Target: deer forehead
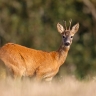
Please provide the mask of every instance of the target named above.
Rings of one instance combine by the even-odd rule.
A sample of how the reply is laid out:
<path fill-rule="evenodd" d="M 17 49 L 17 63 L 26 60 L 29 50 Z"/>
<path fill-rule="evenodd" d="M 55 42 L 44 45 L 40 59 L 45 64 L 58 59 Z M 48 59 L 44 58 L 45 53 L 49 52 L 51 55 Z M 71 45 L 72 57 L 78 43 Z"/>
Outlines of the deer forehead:
<path fill-rule="evenodd" d="M 63 35 L 68 36 L 73 35 L 73 33 L 69 30 L 65 30 L 63 34 Z"/>

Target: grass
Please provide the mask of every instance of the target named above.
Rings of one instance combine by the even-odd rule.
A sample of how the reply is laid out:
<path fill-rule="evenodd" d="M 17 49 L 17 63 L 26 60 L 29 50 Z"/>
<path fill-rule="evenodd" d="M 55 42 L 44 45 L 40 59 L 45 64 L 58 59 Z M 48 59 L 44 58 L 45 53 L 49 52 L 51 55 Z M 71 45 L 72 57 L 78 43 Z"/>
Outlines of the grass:
<path fill-rule="evenodd" d="M 13 80 L 10 78 L 8 78 L 4 80 L 2 80 L 4 79 L 0 80 L 0 96 L 96 96 L 96 80 L 94 79 L 86 81 L 84 80 L 85 81 L 80 81 L 75 78 L 71 76 L 66 76 L 61 82 L 53 81 L 51 84 L 47 83 L 41 83 L 33 82 L 33 81 L 28 79 L 20 80 Z"/>

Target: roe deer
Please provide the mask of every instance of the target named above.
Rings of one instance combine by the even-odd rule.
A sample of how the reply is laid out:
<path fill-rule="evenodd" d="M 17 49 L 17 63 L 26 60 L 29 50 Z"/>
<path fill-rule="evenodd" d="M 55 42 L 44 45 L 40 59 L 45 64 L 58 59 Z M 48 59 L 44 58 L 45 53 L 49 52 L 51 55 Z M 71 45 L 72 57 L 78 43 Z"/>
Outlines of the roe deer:
<path fill-rule="evenodd" d="M 51 81 L 53 77 L 57 74 L 61 65 L 65 62 L 68 52 L 70 48 L 71 43 L 72 45 L 72 40 L 75 33 L 78 31 L 79 27 L 79 23 L 78 23 L 71 28 L 70 29 L 71 25 L 71 21 L 69 21 L 70 25 L 68 29 L 66 26 L 66 21 L 65 23 L 65 27 L 64 27 L 60 24 L 58 22 L 57 27 L 58 31 L 62 36 L 62 42 L 60 47 L 57 51 L 47 52 L 42 51 L 28 48 L 17 44 L 12 43 L 8 43 L 4 45 L 4 46 L 0 48 L 0 58 L 11 71 L 12 71 L 14 78 L 25 76 L 28 76 L 33 77 L 35 74 L 36 79 L 42 81 L 40 80 Z"/>

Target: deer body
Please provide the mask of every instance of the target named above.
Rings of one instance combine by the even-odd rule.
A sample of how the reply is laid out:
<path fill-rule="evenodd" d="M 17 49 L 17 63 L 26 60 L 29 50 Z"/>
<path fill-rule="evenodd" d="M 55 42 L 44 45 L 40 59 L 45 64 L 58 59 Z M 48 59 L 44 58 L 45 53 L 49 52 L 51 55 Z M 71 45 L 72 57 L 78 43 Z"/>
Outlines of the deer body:
<path fill-rule="evenodd" d="M 67 37 L 65 41 L 63 40 L 64 38 L 64 33 L 63 36 L 62 43 L 60 47 L 57 51 L 47 52 L 39 50 L 37 50 L 29 48 L 16 44 L 12 43 L 8 43 L 4 45 L 4 46 L 0 48 L 0 58 L 5 64 L 12 72 L 14 76 L 14 78 L 25 76 L 29 76 L 31 77 L 35 75 L 37 80 L 44 80 L 48 81 L 52 80 L 52 78 L 56 75 L 59 70 L 60 66 L 63 64 L 66 59 L 68 52 L 70 48 L 70 46 L 72 42 L 71 41 L 73 40 L 68 41 L 69 39 L 67 41 Z M 57 27 L 58 31 L 62 34 L 64 31 L 64 29 L 58 22 Z M 76 30 L 77 33 L 78 27 L 79 25 L 78 24 L 74 26 L 77 27 L 77 29 L 75 30 L 73 27 L 74 31 L 73 29 L 74 33 Z M 72 36 L 73 34 L 73 33 L 71 34 Z"/>

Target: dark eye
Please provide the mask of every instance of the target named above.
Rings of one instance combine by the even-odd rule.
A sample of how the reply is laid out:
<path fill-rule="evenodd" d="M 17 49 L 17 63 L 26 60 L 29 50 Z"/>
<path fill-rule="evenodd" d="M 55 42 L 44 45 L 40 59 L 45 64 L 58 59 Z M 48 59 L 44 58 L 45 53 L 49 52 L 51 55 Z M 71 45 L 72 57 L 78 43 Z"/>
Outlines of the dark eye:
<path fill-rule="evenodd" d="M 70 37 L 73 38 L 73 36 Z"/>
<path fill-rule="evenodd" d="M 65 36 L 62 37 L 65 38 Z"/>

